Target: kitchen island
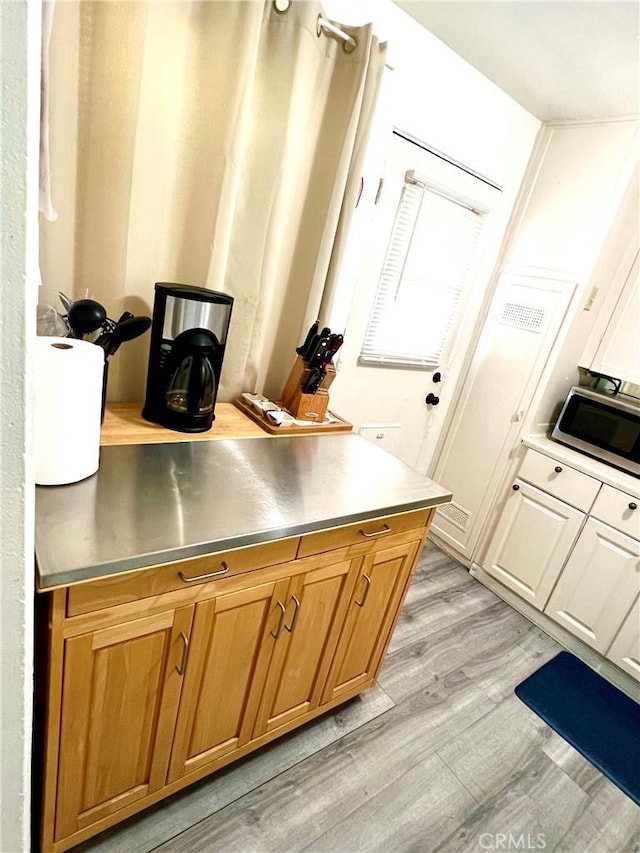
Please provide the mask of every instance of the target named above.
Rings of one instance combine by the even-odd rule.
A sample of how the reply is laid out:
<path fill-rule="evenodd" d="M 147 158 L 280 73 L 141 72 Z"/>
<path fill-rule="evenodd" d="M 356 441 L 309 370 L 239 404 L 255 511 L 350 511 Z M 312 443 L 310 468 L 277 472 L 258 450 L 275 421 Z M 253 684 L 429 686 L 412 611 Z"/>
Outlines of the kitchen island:
<path fill-rule="evenodd" d="M 102 447 L 98 474 L 78 484 L 37 489 L 36 551 L 39 589 L 49 611 L 41 658 L 47 669 L 42 850 L 63 851 L 353 697 L 374 684 L 435 507 L 451 500 L 451 493 L 356 435 L 335 435 Z"/>

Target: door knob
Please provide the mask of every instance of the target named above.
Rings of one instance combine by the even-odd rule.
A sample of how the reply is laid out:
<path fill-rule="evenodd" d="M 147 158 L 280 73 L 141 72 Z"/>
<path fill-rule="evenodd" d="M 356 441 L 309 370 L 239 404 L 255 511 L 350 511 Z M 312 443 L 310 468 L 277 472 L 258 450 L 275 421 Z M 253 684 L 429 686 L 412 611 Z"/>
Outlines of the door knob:
<path fill-rule="evenodd" d="M 424 402 L 428 405 L 438 405 L 440 401 L 440 398 L 432 393 L 429 393 L 426 397 Z"/>

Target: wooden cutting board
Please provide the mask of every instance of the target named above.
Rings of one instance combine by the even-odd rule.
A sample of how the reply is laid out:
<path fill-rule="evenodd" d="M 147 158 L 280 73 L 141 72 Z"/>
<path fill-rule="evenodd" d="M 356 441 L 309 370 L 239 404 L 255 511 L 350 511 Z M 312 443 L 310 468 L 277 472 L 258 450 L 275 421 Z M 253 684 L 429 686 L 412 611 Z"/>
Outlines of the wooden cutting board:
<path fill-rule="evenodd" d="M 212 440 L 226 438 L 248 438 L 265 437 L 267 433 L 231 403 L 217 403 L 215 409 L 215 419 L 211 430 L 203 433 L 184 433 L 171 430 L 144 420 L 141 415 L 142 403 L 107 403 L 101 434 L 101 446 Z"/>

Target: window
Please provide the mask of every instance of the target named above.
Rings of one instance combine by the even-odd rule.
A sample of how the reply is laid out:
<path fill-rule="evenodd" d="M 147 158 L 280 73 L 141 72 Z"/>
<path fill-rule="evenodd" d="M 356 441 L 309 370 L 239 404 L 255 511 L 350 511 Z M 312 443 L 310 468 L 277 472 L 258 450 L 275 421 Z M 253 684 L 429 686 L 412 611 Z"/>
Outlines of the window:
<path fill-rule="evenodd" d="M 410 170 L 406 174 L 378 284 L 376 295 L 359 361 L 363 364 L 433 368 L 439 366 L 457 320 L 467 286 L 471 281 L 478 258 L 478 245 L 488 209 Z"/>

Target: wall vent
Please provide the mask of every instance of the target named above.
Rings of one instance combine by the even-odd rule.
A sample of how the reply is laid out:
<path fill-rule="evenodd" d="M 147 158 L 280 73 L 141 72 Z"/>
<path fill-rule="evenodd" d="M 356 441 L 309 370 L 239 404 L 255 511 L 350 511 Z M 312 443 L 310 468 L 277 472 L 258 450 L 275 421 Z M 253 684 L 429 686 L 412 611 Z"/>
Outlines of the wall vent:
<path fill-rule="evenodd" d="M 518 328 L 537 332 L 541 329 L 545 315 L 544 309 L 516 303 L 512 302 L 506 302 L 500 321 L 503 324 Z"/>
<path fill-rule="evenodd" d="M 455 503 L 449 503 L 439 508 L 438 511 L 442 516 L 459 529 L 464 532 L 471 517 L 471 514 Z"/>

